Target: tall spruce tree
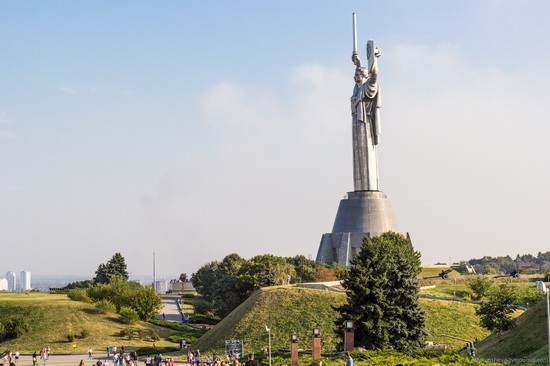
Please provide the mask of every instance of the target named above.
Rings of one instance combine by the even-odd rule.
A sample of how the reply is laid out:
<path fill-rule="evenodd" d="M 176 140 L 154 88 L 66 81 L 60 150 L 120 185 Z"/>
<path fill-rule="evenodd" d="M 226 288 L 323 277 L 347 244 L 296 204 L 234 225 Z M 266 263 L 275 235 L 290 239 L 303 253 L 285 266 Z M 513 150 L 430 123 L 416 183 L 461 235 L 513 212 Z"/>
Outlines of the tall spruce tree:
<path fill-rule="evenodd" d="M 124 280 L 128 280 L 129 276 L 126 263 L 124 258 L 121 253 L 117 252 L 113 256 L 106 264 L 101 263 L 96 271 L 96 275 L 93 280 L 96 283 L 110 283 L 111 277 L 115 275 L 121 276 Z"/>
<path fill-rule="evenodd" d="M 355 342 L 370 349 L 392 348 L 404 352 L 409 352 L 414 349 L 422 346 L 424 337 L 427 333 L 425 327 L 425 315 L 418 302 L 419 287 L 417 281 L 417 277 L 421 270 L 420 254 L 411 247 L 409 240 L 400 234 L 392 232 L 388 232 L 373 238 L 365 237 L 360 251 L 353 259 L 348 273 L 343 282 L 343 286 L 346 290 L 348 302 L 339 308 L 341 317 L 337 322 L 340 328 L 344 320 L 353 320 L 355 324 Z"/>

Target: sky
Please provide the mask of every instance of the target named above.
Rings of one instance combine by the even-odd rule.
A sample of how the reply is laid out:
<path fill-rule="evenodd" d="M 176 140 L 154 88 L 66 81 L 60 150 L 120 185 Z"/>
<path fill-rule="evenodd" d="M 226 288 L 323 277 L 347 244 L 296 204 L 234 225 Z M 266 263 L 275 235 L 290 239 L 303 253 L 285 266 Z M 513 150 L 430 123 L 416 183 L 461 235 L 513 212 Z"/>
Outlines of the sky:
<path fill-rule="evenodd" d="M 391 202 L 401 231 L 410 233 L 415 249 L 421 252 L 423 263 L 450 262 L 488 256 L 527 254 L 550 251 L 550 241 L 546 233 L 550 203 L 550 86 L 550 1 L 474 1 L 229 1 L 28 1 L 0 0 L 0 251 L 0 272 L 28 270 L 35 275 L 90 275 L 118 251 L 125 257 L 130 273 L 150 275 L 155 252 L 157 277 L 191 274 L 206 263 L 235 252 L 247 259 L 259 254 L 316 256 L 322 234 L 331 232 L 340 199 L 353 188 L 352 167 L 350 97 L 353 89 L 352 12 L 357 13 L 359 52 L 364 61 L 366 40 L 373 38 L 380 49 L 379 81 L 383 90 L 382 131 L 379 153 L 380 188 Z"/>

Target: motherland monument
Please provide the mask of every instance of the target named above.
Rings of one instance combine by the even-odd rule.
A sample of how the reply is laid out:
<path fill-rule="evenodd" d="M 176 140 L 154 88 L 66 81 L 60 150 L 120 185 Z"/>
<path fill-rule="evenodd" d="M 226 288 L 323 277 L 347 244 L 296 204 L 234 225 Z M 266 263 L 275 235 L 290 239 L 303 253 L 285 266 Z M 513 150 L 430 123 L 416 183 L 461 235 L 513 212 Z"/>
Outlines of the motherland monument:
<path fill-rule="evenodd" d="M 329 263 L 335 262 L 348 267 L 352 258 L 359 251 L 365 236 L 376 236 L 388 231 L 398 232 L 397 225 L 391 206 L 387 197 L 379 188 L 377 147 L 380 141 L 381 125 L 380 121 L 381 93 L 380 86 L 378 82 L 378 64 L 377 59 L 381 56 L 381 52 L 372 39 L 368 41 L 366 47 L 367 65 L 363 66 L 357 51 L 356 17 L 354 12 L 353 17 L 353 44 L 352 61 L 355 66 L 355 84 L 351 98 L 353 165 L 354 192 L 349 192 L 340 202 L 333 227 L 332 233 L 323 234 L 317 255 L 316 260 Z"/>

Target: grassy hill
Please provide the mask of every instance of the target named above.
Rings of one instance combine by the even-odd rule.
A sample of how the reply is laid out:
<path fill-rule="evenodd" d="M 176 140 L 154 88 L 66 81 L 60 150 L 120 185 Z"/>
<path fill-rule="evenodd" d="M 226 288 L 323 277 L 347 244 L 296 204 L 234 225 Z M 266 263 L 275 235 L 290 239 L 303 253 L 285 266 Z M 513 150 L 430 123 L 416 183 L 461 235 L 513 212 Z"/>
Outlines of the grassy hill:
<path fill-rule="evenodd" d="M 109 345 L 141 347 L 153 345 L 152 340 L 141 340 L 135 339 L 130 341 L 125 337 L 119 336 L 121 330 L 131 326 L 120 323 L 116 314 L 102 315 L 96 313 L 93 305 L 69 300 L 66 295 L 59 295 L 34 292 L 29 293 L 0 293 L 0 321 L 14 315 L 24 316 L 31 325 L 31 331 L 19 338 L 0 342 L 0 349 L 10 349 L 28 353 L 38 351 L 43 347 L 49 346 L 54 353 L 70 353 L 74 352 L 85 353 L 91 346 L 97 353 L 101 352 Z M 178 346 L 164 339 L 176 333 L 172 330 L 146 323 L 139 323 L 130 327 L 138 329 L 154 329 L 162 339 L 153 343 L 159 346 Z M 69 342 L 67 337 L 70 333 L 78 335 L 74 342 Z M 78 336 L 85 329 L 89 334 L 84 338 Z M 72 345 L 76 344 L 75 350 Z"/>
<path fill-rule="evenodd" d="M 272 348 L 288 347 L 290 333 L 297 333 L 303 349 L 310 346 L 312 328 L 317 324 L 322 332 L 322 346 L 325 351 L 335 350 L 339 339 L 334 322 L 338 315 L 334 308 L 346 302 L 345 294 L 297 287 L 280 286 L 261 289 L 255 293 L 215 327 L 198 340 L 193 346 L 202 350 L 223 350 L 225 339 L 243 339 L 247 352 L 260 350 L 268 345 L 268 335 L 265 329 L 265 324 L 271 328 Z M 476 338 L 481 339 L 490 333 L 480 327 L 478 319 L 475 315 L 475 305 L 460 302 L 425 299 L 420 299 L 420 303 L 426 312 L 427 317 L 426 321 L 430 335 L 428 339 L 437 343 L 445 343 L 452 349 L 459 349 L 465 345 L 465 341 L 453 338 L 454 337 L 472 340 Z"/>
<path fill-rule="evenodd" d="M 546 301 L 540 301 L 517 318 L 517 327 L 505 332 L 498 334 L 493 334 L 479 342 L 476 346 L 478 356 L 488 359 L 525 359 L 525 363 L 531 365 L 548 365 L 548 343 Z M 544 362 L 537 362 L 536 360 L 544 360 Z"/>

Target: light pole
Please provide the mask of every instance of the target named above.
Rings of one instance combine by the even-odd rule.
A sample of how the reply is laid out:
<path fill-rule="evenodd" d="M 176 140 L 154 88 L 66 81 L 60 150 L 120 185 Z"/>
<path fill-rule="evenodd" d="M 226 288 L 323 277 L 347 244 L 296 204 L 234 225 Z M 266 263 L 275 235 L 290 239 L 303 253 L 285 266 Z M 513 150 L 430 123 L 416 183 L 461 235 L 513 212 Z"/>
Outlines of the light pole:
<path fill-rule="evenodd" d="M 268 343 L 269 361 L 269 366 L 271 366 L 271 343 L 270 328 L 266 325 L 265 324 L 265 328 L 268 333 Z"/>
<path fill-rule="evenodd" d="M 537 289 L 537 293 L 540 294 L 546 294 L 547 315 L 548 331 L 548 347 L 549 366 L 550 364 L 550 310 L 549 293 L 544 282 L 542 281 L 537 281 L 536 283 Z"/>

